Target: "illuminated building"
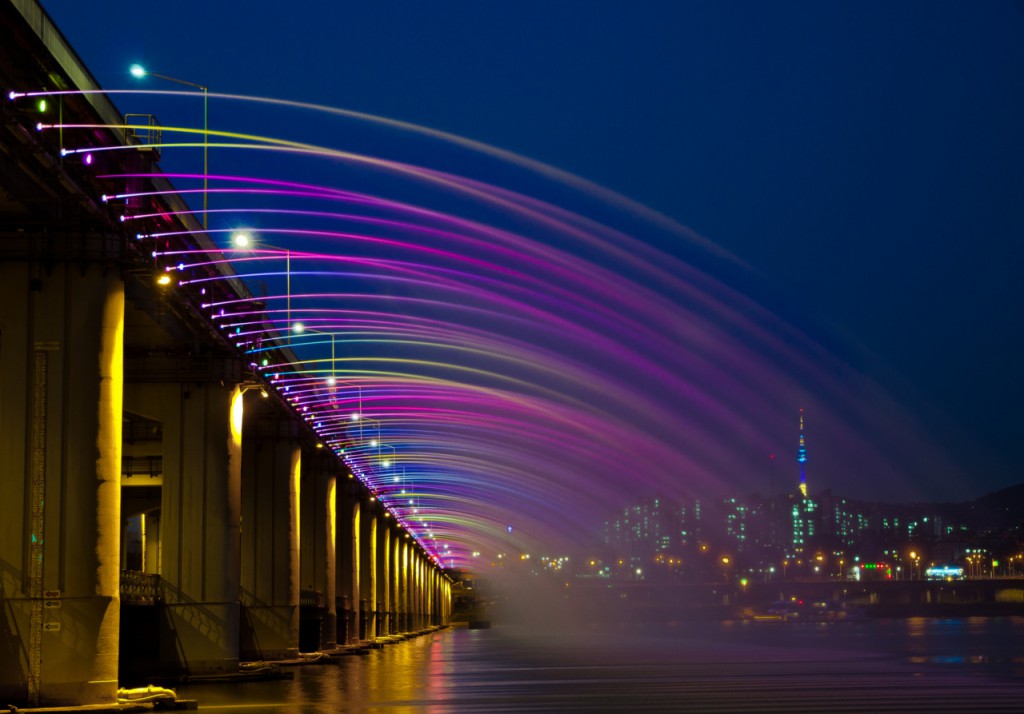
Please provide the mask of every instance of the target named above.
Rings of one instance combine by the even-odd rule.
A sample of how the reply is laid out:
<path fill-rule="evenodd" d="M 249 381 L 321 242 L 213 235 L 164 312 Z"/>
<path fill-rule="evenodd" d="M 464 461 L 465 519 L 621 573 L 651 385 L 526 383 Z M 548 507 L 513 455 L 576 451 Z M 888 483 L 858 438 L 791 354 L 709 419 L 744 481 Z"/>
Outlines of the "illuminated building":
<path fill-rule="evenodd" d="M 605 522 L 604 527 L 605 545 L 612 547 L 623 553 L 634 555 L 662 552 L 673 544 L 673 534 L 676 529 L 672 512 L 661 499 L 655 498 L 647 502 L 625 508 L 621 518 Z"/>
<path fill-rule="evenodd" d="M 868 516 L 864 511 L 865 506 L 842 497 L 833 496 L 829 491 L 820 498 L 821 526 L 823 532 L 835 536 L 840 543 L 847 546 L 852 546 L 860 541 L 863 535 L 871 526 L 871 522 Z"/>
<path fill-rule="evenodd" d="M 695 499 L 690 506 L 684 502 L 680 506 L 678 512 L 678 520 L 680 544 L 685 546 L 691 541 L 699 539 L 702 533 L 702 511 L 700 499 Z"/>
<path fill-rule="evenodd" d="M 799 419 L 799 443 L 797 460 L 799 464 L 800 478 L 798 487 L 801 494 L 805 499 L 808 495 L 806 479 L 806 470 L 807 454 L 804 431 L 804 411 L 801 407 Z"/>
<path fill-rule="evenodd" d="M 722 502 L 727 537 L 733 541 L 731 545 L 739 551 L 745 551 L 748 540 L 749 522 L 752 511 L 751 507 L 745 503 L 733 497 L 726 497 Z"/>
<path fill-rule="evenodd" d="M 799 466 L 799 478 L 798 491 L 791 499 L 791 542 L 792 554 L 799 554 L 803 552 L 809 540 L 815 536 L 817 528 L 817 504 L 808 495 L 806 475 L 807 452 L 805 434 L 804 411 L 801 407 L 799 419 L 799 437 L 797 459 Z"/>

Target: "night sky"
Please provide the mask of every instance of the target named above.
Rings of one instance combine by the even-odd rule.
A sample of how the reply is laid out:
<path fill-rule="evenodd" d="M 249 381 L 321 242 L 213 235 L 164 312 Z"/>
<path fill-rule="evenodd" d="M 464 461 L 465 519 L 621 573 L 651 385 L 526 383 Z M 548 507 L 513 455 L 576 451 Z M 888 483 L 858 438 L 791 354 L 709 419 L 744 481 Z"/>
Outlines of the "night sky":
<path fill-rule="evenodd" d="M 814 446 L 829 439 L 810 415 L 808 441 L 818 486 L 869 498 L 968 499 L 1024 480 L 1024 378 L 1024 281 L 1019 277 L 1024 254 L 1024 5 L 1012 2 L 819 3 L 562 1 L 472 2 L 281 2 L 136 4 L 50 0 L 43 4 L 96 77 L 108 89 L 138 87 L 126 71 L 130 63 L 209 85 L 212 91 L 307 101 L 398 119 L 456 134 L 530 157 L 616 191 L 677 221 L 736 258 L 699 257 L 678 233 L 653 232 L 643 238 L 740 290 L 835 352 L 843 363 L 885 390 L 902 411 L 898 422 L 930 445 L 911 457 L 915 492 L 893 490 L 868 476 L 854 484 Z M 777 405 L 792 421 L 768 429 L 780 442 L 770 449 L 795 473 L 796 411 L 803 404 Z M 396 137 L 359 150 L 398 157 L 409 147 L 413 162 L 450 161 L 443 149 L 415 147 Z M 211 99 L 211 124 L 245 124 L 245 109 Z M 345 146 L 345 137 L 310 120 L 311 141 Z M 123 110 L 149 110 L 144 98 L 113 97 Z M 152 99 L 164 124 L 183 106 L 165 109 Z M 887 433 L 898 450 L 901 434 Z"/>

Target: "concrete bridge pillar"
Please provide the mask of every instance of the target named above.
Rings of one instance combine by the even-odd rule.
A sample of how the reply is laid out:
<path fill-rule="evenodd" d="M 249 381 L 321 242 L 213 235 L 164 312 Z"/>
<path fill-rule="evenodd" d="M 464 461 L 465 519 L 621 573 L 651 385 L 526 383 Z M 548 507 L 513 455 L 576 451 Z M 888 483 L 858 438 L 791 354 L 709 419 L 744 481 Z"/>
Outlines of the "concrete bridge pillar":
<path fill-rule="evenodd" d="M 300 546 L 300 504 L 302 467 L 301 448 L 296 438 L 248 437 L 243 441 L 243 514 L 242 621 L 241 654 L 244 659 L 281 659 L 297 656 L 299 642 Z"/>
<path fill-rule="evenodd" d="M 161 669 L 168 672 L 213 673 L 237 671 L 238 659 L 238 629 L 240 565 L 240 521 L 242 393 L 238 387 L 225 387 L 216 382 L 180 384 L 129 384 L 125 391 L 125 406 L 129 411 L 162 422 L 162 455 L 163 480 L 160 514 L 160 575 L 168 631 L 160 632 L 158 654 Z"/>
<path fill-rule="evenodd" d="M 362 524 L 360 536 L 359 564 L 360 570 L 360 601 L 361 615 L 360 640 L 371 640 L 376 636 L 377 610 L 377 518 L 370 503 L 364 502 L 362 509 Z"/>
<path fill-rule="evenodd" d="M 450 624 L 451 610 L 451 584 L 447 577 L 442 577 L 442 606 L 441 611 L 442 615 L 441 624 L 446 625 Z"/>
<path fill-rule="evenodd" d="M 423 554 L 417 549 L 412 552 L 416 552 L 416 629 L 421 629 L 427 624 L 426 613 L 426 589 L 427 571 L 423 562 Z"/>
<path fill-rule="evenodd" d="M 410 586 L 409 590 L 410 630 L 417 630 L 421 627 L 420 618 L 421 613 L 420 600 L 420 590 L 421 586 L 420 577 L 420 566 L 419 555 L 415 546 L 410 543 L 409 549 L 410 557 Z"/>
<path fill-rule="evenodd" d="M 400 539 L 401 545 L 401 558 L 400 577 L 401 585 L 400 590 L 401 612 L 401 632 L 408 632 L 412 630 L 412 608 L 411 593 L 412 589 L 410 541 L 407 534 L 403 534 Z"/>
<path fill-rule="evenodd" d="M 438 573 L 433 567 L 429 567 L 428 574 L 428 616 L 429 624 L 433 626 L 438 624 L 437 604 L 438 600 L 437 596 L 438 578 Z"/>
<path fill-rule="evenodd" d="M 432 569 L 425 555 L 420 551 L 421 585 L 420 599 L 421 607 L 421 627 L 427 627 L 430 623 L 429 607 L 430 601 L 430 574 Z"/>
<path fill-rule="evenodd" d="M 124 288 L 117 271 L 96 264 L 60 263 L 45 268 L 24 262 L 0 261 L 0 372 L 2 376 L 0 414 L 0 501 L 11 506 L 0 521 L 0 702 L 23 702 L 31 705 L 109 703 L 116 701 L 118 670 L 121 435 L 123 373 Z"/>
<path fill-rule="evenodd" d="M 390 530 L 387 517 L 377 516 L 377 547 L 376 551 L 377 559 L 376 565 L 377 581 L 376 597 L 378 606 L 378 613 L 376 635 L 380 637 L 389 633 L 392 605 L 391 601 L 390 576 Z"/>
<path fill-rule="evenodd" d="M 360 574 L 359 565 L 361 518 L 361 503 L 357 494 L 358 486 L 348 475 L 343 489 L 339 489 L 337 520 L 337 555 L 336 586 L 338 631 L 337 640 L 339 644 L 351 644 L 359 640 L 360 608 Z"/>
<path fill-rule="evenodd" d="M 429 577 L 432 568 L 422 550 L 419 554 L 420 570 L 420 628 L 430 625 L 429 606 Z"/>
<path fill-rule="evenodd" d="M 391 521 L 389 527 L 390 547 L 389 570 L 389 593 L 390 613 L 388 634 L 395 634 L 401 631 L 402 604 L 401 599 L 401 562 L 400 564 L 402 533 Z"/>
<path fill-rule="evenodd" d="M 307 599 L 303 601 L 300 614 L 300 651 L 312 651 L 334 647 L 337 640 L 335 562 L 336 558 L 335 513 L 336 464 L 331 453 L 323 448 L 311 448 L 304 451 L 300 506 L 301 514 L 301 583 Z M 310 600 L 315 593 L 315 604 Z"/>

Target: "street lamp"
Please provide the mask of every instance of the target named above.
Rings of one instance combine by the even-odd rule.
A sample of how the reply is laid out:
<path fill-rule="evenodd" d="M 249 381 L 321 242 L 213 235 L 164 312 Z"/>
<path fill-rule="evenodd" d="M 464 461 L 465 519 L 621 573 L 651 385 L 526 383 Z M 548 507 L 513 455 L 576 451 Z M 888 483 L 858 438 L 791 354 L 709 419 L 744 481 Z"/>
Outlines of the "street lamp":
<path fill-rule="evenodd" d="M 300 334 L 308 330 L 302 321 L 292 323 L 291 314 L 291 250 L 268 245 L 274 253 L 284 252 L 286 261 L 286 332 L 289 345 L 293 334 Z M 239 231 L 232 234 L 231 243 L 236 250 L 245 251 L 250 250 L 253 246 L 254 240 L 249 234 L 243 231 Z M 330 333 L 320 333 L 324 334 L 331 334 L 332 340 L 332 376 L 334 367 L 334 336 Z M 317 331 L 309 328 L 310 333 Z"/>
<path fill-rule="evenodd" d="M 207 216 L 208 206 L 208 87 L 200 84 L 157 73 L 149 71 L 138 64 L 130 66 L 130 72 L 132 76 L 140 79 L 149 76 L 200 89 L 203 93 L 203 103 L 204 123 L 203 136 L 204 156 L 203 179 L 203 210 L 202 223 L 204 231 L 208 228 Z"/>

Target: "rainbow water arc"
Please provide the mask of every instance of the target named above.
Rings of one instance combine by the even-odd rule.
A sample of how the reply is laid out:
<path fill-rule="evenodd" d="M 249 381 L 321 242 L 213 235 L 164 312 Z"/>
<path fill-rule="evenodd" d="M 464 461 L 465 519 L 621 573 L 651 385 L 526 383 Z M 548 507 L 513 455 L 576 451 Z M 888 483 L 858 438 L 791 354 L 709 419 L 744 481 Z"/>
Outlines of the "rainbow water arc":
<path fill-rule="evenodd" d="M 799 329 L 701 267 L 660 251 L 645 238 L 666 232 L 720 258 L 722 251 L 657 213 L 551 167 L 452 135 L 344 110 L 211 93 L 210 98 L 271 104 L 368 121 L 456 144 L 529 169 L 633 216 L 612 226 L 577 209 L 471 176 L 294 139 L 188 127 L 163 127 L 167 133 L 208 139 L 159 143 L 165 154 L 206 146 L 224 156 L 236 153 L 294 159 L 284 175 L 165 173 L 182 196 L 198 196 L 200 180 L 210 180 L 210 250 L 174 250 L 157 193 L 128 191 L 133 173 L 103 174 L 127 187 L 105 197 L 111 205 L 125 205 L 122 219 L 181 290 L 201 290 L 213 280 L 240 278 L 261 300 L 205 301 L 202 307 L 269 383 L 433 554 L 456 566 L 472 565 L 472 552 L 557 552 L 567 544 L 590 542 L 602 520 L 640 493 L 707 493 L 756 485 L 762 457 L 788 442 L 789 413 L 804 403 L 835 433 L 834 455 L 883 465 L 888 459 L 871 438 L 902 419 L 890 401 L 886 417 L 875 416 L 879 402 L 863 403 L 859 389 L 870 382 Z M 67 158 L 104 151 L 75 139 L 95 129 L 126 129 L 133 125 L 49 124 L 40 129 L 64 131 Z M 241 250 L 231 240 L 243 228 L 256 244 Z M 350 168 L 341 186 L 328 183 L 340 163 Z M 376 445 L 353 432 L 371 423 Z M 286 344 L 293 360 L 267 360 Z M 194 93 L 127 91 L 116 93 L 190 96 Z M 200 269 L 215 265 L 227 268 L 222 278 Z M 360 171 L 375 174 L 366 187 L 358 186 Z"/>

